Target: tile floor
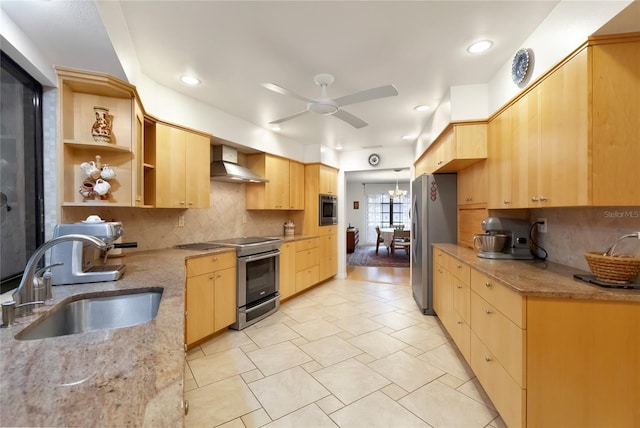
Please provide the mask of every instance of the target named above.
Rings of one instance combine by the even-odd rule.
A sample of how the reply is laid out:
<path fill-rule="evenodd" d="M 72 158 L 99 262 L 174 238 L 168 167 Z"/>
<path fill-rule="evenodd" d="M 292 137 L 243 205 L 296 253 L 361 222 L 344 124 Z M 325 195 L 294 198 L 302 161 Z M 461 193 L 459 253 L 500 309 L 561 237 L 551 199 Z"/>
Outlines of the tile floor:
<path fill-rule="evenodd" d="M 242 331 L 230 330 L 189 351 L 185 371 L 185 397 L 191 407 L 184 423 L 187 428 L 222 426 L 228 428 L 279 427 L 505 427 L 504 423 L 437 319 L 420 313 L 413 300 L 409 286 L 349 279 L 330 281 L 282 304 L 279 312 Z"/>

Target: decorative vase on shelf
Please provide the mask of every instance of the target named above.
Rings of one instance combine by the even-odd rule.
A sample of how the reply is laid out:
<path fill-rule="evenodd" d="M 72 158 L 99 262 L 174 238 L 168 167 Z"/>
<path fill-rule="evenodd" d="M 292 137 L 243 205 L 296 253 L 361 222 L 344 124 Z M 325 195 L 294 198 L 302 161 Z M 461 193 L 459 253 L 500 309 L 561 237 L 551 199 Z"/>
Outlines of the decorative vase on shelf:
<path fill-rule="evenodd" d="M 99 143 L 110 143 L 112 134 L 112 116 L 109 115 L 109 111 L 107 108 L 96 106 L 94 106 L 95 117 L 95 121 L 93 124 L 91 132 L 94 140 Z"/>

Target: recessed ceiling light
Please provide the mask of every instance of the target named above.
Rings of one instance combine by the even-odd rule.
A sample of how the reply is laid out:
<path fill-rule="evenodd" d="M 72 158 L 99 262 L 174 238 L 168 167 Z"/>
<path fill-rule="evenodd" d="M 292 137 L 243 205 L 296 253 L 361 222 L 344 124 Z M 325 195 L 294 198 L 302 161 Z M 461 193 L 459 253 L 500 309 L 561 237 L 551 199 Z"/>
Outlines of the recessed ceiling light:
<path fill-rule="evenodd" d="M 182 76 L 181 77 L 181 81 L 184 83 L 188 85 L 193 86 L 200 84 L 201 82 L 199 79 L 193 76 L 188 75 L 184 75 Z"/>
<path fill-rule="evenodd" d="M 489 40 L 482 40 L 473 43 L 467 48 L 467 52 L 471 54 L 476 54 L 484 52 L 493 46 L 493 42 Z"/>
<path fill-rule="evenodd" d="M 401 138 L 404 140 L 410 140 L 414 138 L 414 136 L 412 135 L 403 135 Z"/>
<path fill-rule="evenodd" d="M 278 125 L 272 125 L 271 128 L 272 131 L 280 131 L 282 128 Z"/>
<path fill-rule="evenodd" d="M 418 105 L 414 107 L 414 109 L 415 111 L 422 112 L 430 110 L 430 106 L 426 105 Z"/>
<path fill-rule="evenodd" d="M 336 150 L 342 150 L 343 148 L 342 144 L 337 144 L 335 147 Z"/>

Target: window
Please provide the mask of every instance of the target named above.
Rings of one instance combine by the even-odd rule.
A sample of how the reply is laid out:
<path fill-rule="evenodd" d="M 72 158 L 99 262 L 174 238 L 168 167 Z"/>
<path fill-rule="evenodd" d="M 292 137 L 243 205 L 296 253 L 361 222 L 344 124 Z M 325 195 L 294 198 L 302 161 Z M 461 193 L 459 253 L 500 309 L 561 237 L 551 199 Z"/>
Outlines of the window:
<path fill-rule="evenodd" d="M 386 228 L 403 225 L 408 228 L 410 224 L 410 197 L 408 194 L 399 198 L 392 199 L 388 193 L 383 194 L 369 195 L 367 203 L 367 243 L 375 243 L 377 238 L 375 227 Z"/>
<path fill-rule="evenodd" d="M 43 213 L 43 198 L 42 113 L 42 86 L 6 55 L 3 51 L 1 57 L 1 64 L 0 157 L 0 250 L 1 254 L 0 267 L 1 293 L 17 287 L 28 259 L 35 250 L 44 240 Z"/>

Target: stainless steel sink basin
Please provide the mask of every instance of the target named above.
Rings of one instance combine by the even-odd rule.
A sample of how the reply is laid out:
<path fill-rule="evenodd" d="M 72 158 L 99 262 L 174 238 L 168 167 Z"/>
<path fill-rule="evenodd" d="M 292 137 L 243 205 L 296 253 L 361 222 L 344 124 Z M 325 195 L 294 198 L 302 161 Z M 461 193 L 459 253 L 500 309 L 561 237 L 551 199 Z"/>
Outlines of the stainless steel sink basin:
<path fill-rule="evenodd" d="M 163 289 L 159 287 L 135 289 L 113 291 L 95 294 L 74 296 L 67 302 L 54 309 L 35 321 L 16 335 L 15 338 L 19 340 L 30 340 L 75 334 L 98 330 L 122 328 L 146 323 L 155 318 L 158 311 Z"/>

